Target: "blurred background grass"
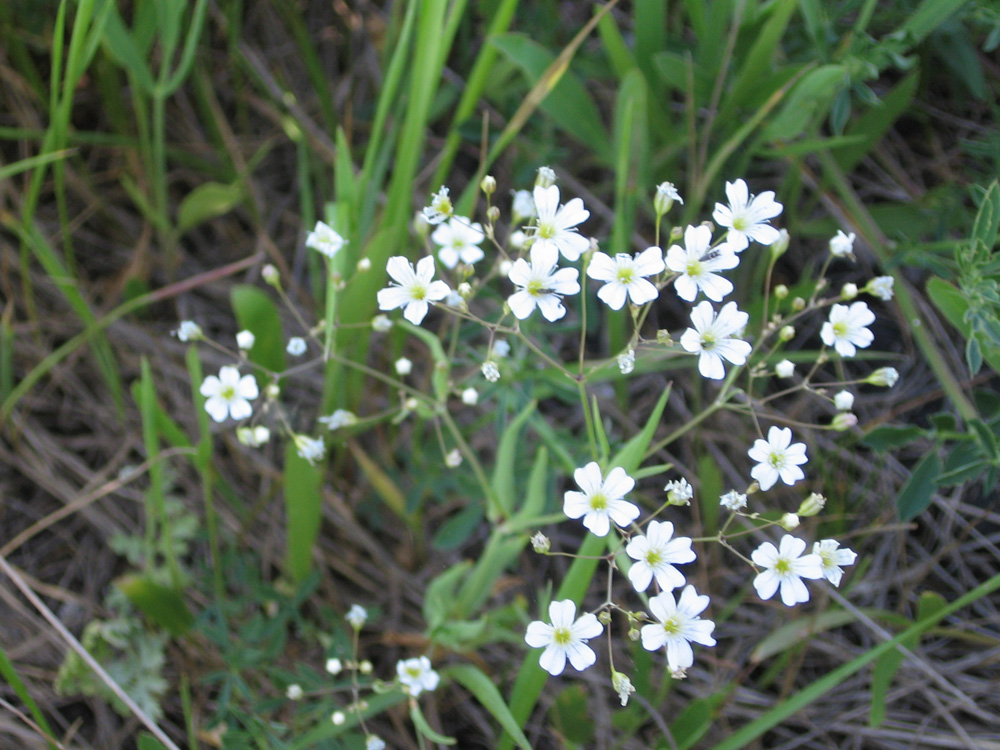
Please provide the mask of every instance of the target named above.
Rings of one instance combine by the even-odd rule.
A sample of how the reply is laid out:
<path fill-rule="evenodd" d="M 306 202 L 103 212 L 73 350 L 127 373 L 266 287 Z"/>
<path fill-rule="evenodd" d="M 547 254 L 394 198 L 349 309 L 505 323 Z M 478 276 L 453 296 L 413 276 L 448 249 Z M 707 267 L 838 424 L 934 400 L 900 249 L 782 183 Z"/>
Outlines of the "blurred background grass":
<path fill-rule="evenodd" d="M 388 676 L 395 659 L 429 647 L 425 588 L 444 569 L 481 553 L 492 531 L 471 489 L 442 466 L 426 424 L 378 425 L 336 449 L 324 476 L 321 531 L 311 558 L 314 572 L 294 586 L 286 576 L 282 451 L 246 452 L 225 432 L 213 437 L 192 403 L 192 362 L 168 332 L 189 318 L 220 339 L 234 334 L 233 286 L 257 283 L 264 262 L 278 266 L 294 301 L 323 318 L 324 272 L 302 239 L 317 218 L 333 218 L 350 241 L 346 263 L 369 257 L 376 270 L 339 302 L 343 323 L 369 320 L 387 256 L 415 253 L 408 229 L 414 211 L 444 182 L 468 209 L 487 169 L 502 186 L 528 187 L 539 164 L 555 167 L 565 192 L 583 197 L 593 216 L 586 228 L 610 253 L 643 249 L 653 238 L 652 188 L 670 179 L 686 198 L 677 222 L 700 220 L 722 196 L 723 181 L 745 176 L 755 192 L 776 189 L 793 242 L 776 279 L 790 284 L 815 272 L 837 227 L 859 234 L 853 277 L 892 273 L 898 297 L 879 307 L 876 341 L 904 377 L 894 390 L 863 390 L 856 403 L 859 431 L 815 438 L 828 460 L 817 470 L 834 519 L 812 530 L 850 542 L 865 562 L 821 617 L 788 612 L 746 600 L 748 580 L 711 549 L 697 574 L 715 599 L 724 639 L 690 680 L 673 685 L 644 651 L 629 652 L 641 698 L 623 712 L 602 682 L 560 680 L 514 708 L 535 747 L 684 747 L 757 742 L 763 747 L 938 747 L 991 747 L 997 736 L 997 600 L 983 596 L 877 668 L 898 679 L 882 683 L 863 668 L 782 714 L 788 699 L 901 630 L 971 591 L 995 572 L 1000 552 L 996 494 L 996 343 L 989 339 L 997 308 L 989 296 L 992 242 L 978 265 L 962 256 L 987 185 L 999 175 L 1000 16 L 991 4 L 953 0 L 621 2 L 584 34 L 599 6 L 561 0 L 399 3 L 218 0 L 56 3 L 14 0 L 0 5 L 0 481 L 3 555 L 74 634 L 113 615 L 112 581 L 127 571 L 184 565 L 186 608 L 199 615 L 197 629 L 164 645 L 166 683 L 162 724 L 176 740 L 213 747 L 225 721 L 227 747 L 339 747 L 320 701 L 310 713 L 281 699 L 292 681 L 323 691 L 323 656 L 343 646 L 342 613 L 355 601 L 378 613 L 363 643 L 379 674 Z M 138 727 L 101 700 L 52 690 L 66 645 L 5 585 L 0 643 L 26 688 L 3 693 L 71 747 L 132 748 Z M 491 585 L 484 628 L 458 648 L 509 693 L 524 652 L 519 638 L 538 591 L 566 573 L 560 562 L 513 551 Z M 499 393 L 495 410 L 469 425 L 477 453 L 495 452 L 495 437 L 534 399 L 558 429 L 551 436 L 535 421 L 515 466 L 526 474 L 534 449 L 545 443 L 564 472 L 582 432 L 579 416 L 542 379 Z M 750 434 L 737 420 L 721 418 L 660 456 L 694 479 L 705 496 L 736 483 Z M 333 369 L 286 384 L 288 402 L 375 411 L 395 396 L 365 378 Z M 429 700 L 428 720 L 467 747 L 496 747 L 499 733 L 491 718 L 455 684 Z M 667 379 L 661 369 L 620 385 L 606 415 L 614 438 L 627 439 L 652 409 Z M 378 345 L 348 328 L 335 343 L 344 356 L 384 368 L 401 352 L 402 339 Z M 593 317 L 590 340 L 595 357 L 618 352 L 626 340 L 625 319 Z M 38 731 L 9 710 L 0 715 L 0 733 L 12 747 L 45 747 Z M 679 370 L 664 420 L 683 421 L 703 396 Z M 388 708 L 376 726 L 397 747 L 413 746 L 398 708 Z M 880 434 L 898 450 L 885 455 L 860 441 L 870 429 L 890 422 L 906 430 Z M 663 300 L 650 322 L 674 329 L 684 320 L 683 306 Z M 713 524 L 710 503 L 690 521 L 692 534 Z M 968 340 L 976 340 L 987 364 L 971 373 Z M 809 422 L 815 407 L 791 400 L 784 408 Z M 227 363 L 218 353 L 200 351 L 206 372 Z M 763 272 L 747 264 L 740 289 Z"/>

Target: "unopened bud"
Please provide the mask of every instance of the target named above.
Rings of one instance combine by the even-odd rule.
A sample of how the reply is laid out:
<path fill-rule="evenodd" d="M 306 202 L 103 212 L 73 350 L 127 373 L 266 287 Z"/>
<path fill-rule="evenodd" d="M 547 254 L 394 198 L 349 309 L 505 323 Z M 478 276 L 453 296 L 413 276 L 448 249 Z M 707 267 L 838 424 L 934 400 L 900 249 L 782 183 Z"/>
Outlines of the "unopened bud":
<path fill-rule="evenodd" d="M 789 294 L 789 290 L 787 286 L 783 284 L 778 284 L 774 289 L 774 295 L 778 300 L 782 300 L 786 298 Z"/>
<path fill-rule="evenodd" d="M 672 345 L 673 342 L 668 330 L 664 329 L 658 329 L 656 335 L 657 343 L 663 345 L 668 346 Z"/>
<path fill-rule="evenodd" d="M 684 202 L 673 184 L 669 182 L 663 182 L 657 186 L 654 198 L 654 209 L 658 217 L 661 217 L 670 211 L 675 200 L 683 205 Z"/>
<path fill-rule="evenodd" d="M 790 242 L 790 236 L 786 229 L 782 228 L 779 232 L 779 237 L 770 247 L 772 259 L 776 259 L 783 255 L 788 249 Z"/>
<path fill-rule="evenodd" d="M 485 175 L 480 184 L 481 190 L 488 196 L 492 195 L 496 191 L 497 185 L 496 179 L 491 175 Z"/>
<path fill-rule="evenodd" d="M 496 206 L 492 206 L 488 209 L 487 214 L 488 220 L 492 223 L 496 223 L 500 217 L 500 209 Z"/>
<path fill-rule="evenodd" d="M 547 554 L 551 547 L 551 540 L 540 531 L 534 534 L 531 538 L 531 543 L 535 552 L 539 554 Z"/>
<path fill-rule="evenodd" d="M 628 677 L 625 674 L 612 670 L 612 684 L 613 688 L 618 695 L 622 706 L 626 706 L 630 697 L 631 693 L 635 692 L 635 688 Z"/>
<path fill-rule="evenodd" d="M 857 297 L 858 293 L 858 288 L 856 284 L 852 283 L 845 283 L 841 290 L 841 298 L 845 300 L 851 300 Z"/>
<path fill-rule="evenodd" d="M 898 371 L 892 367 L 884 367 L 876 370 L 867 377 L 866 382 L 873 385 L 888 387 L 893 387 L 898 380 L 899 376 Z"/>
<path fill-rule="evenodd" d="M 544 166 L 539 168 L 536 176 L 535 185 L 539 187 L 546 188 L 553 185 L 556 181 L 556 174 L 549 166 Z"/>
<path fill-rule="evenodd" d="M 611 612 L 605 609 L 598 613 L 597 618 L 603 625 L 608 626 L 612 621 L 612 617 Z"/>
<path fill-rule="evenodd" d="M 818 493 L 811 493 L 800 505 L 796 515 L 803 517 L 811 517 L 817 515 L 824 507 L 826 503 L 826 498 L 822 495 Z"/>
<path fill-rule="evenodd" d="M 369 258 L 366 257 L 361 259 L 357 263 L 357 271 L 362 273 L 370 270 L 372 265 Z"/>
<path fill-rule="evenodd" d="M 779 332 L 779 339 L 783 342 L 787 342 L 794 338 L 796 331 L 794 327 L 790 325 L 786 325 L 781 328 Z"/>
<path fill-rule="evenodd" d="M 836 415 L 834 417 L 831 425 L 834 430 L 841 431 L 847 430 L 857 425 L 858 419 L 856 415 L 850 412 L 840 412 Z"/>
<path fill-rule="evenodd" d="M 280 273 L 274 265 L 270 264 L 266 264 L 262 269 L 261 273 L 264 282 L 272 286 L 278 286 L 280 283 Z"/>
<path fill-rule="evenodd" d="M 787 531 L 792 531 L 800 525 L 800 520 L 798 515 L 794 513 L 786 513 L 780 518 L 779 524 Z"/>
<path fill-rule="evenodd" d="M 792 306 L 793 310 L 797 311 L 801 311 L 805 308 L 806 302 L 802 297 L 797 297 L 793 299 Z"/>

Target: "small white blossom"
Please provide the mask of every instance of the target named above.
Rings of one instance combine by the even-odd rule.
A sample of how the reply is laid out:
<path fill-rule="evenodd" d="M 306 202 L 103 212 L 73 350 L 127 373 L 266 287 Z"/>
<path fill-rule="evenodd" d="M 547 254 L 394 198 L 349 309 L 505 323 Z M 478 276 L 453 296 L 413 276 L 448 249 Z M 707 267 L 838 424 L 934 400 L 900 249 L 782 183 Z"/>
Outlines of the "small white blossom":
<path fill-rule="evenodd" d="M 555 171 L 547 166 L 538 167 L 536 178 L 535 185 L 546 188 L 555 184 L 557 177 Z"/>
<path fill-rule="evenodd" d="M 841 291 L 841 298 L 846 301 L 850 301 L 857 297 L 859 291 L 856 284 L 850 282 L 843 284 Z"/>
<path fill-rule="evenodd" d="M 475 405 L 478 401 L 478 391 L 474 388 L 470 387 L 463 390 L 461 394 L 461 400 L 466 405 Z"/>
<path fill-rule="evenodd" d="M 185 342 L 195 341 L 201 339 L 203 335 L 201 327 L 193 321 L 188 320 L 181 322 L 177 330 L 173 332 L 180 341 Z"/>
<path fill-rule="evenodd" d="M 403 357 L 395 361 L 394 367 L 397 374 L 401 376 L 406 376 L 410 374 L 413 366 L 412 361 L 407 358 Z"/>
<path fill-rule="evenodd" d="M 436 225 L 441 223 L 452 216 L 454 212 L 454 207 L 449 195 L 449 189 L 445 186 L 441 186 L 438 192 L 432 196 L 430 205 L 422 210 L 422 216 L 430 225 Z"/>
<path fill-rule="evenodd" d="M 431 668 L 431 663 L 427 655 L 419 657 L 399 661 L 396 668 L 398 679 L 404 690 L 412 696 L 417 697 L 424 691 L 433 691 L 439 683 L 439 674 Z"/>
<path fill-rule="evenodd" d="M 550 550 L 551 542 L 549 538 L 539 531 L 532 536 L 530 541 L 535 552 L 541 554 L 547 553 Z"/>
<path fill-rule="evenodd" d="M 775 372 L 778 377 L 785 378 L 793 377 L 794 371 L 794 363 L 787 359 L 784 359 L 775 365 Z"/>
<path fill-rule="evenodd" d="M 713 218 L 716 224 L 728 229 L 727 239 L 735 252 L 742 252 L 752 240 L 764 245 L 771 245 L 780 239 L 779 230 L 769 225 L 769 220 L 779 215 L 783 209 L 782 204 L 774 202 L 774 191 L 766 191 L 757 196 L 750 196 L 745 180 L 739 179 L 732 183 L 726 182 L 726 193 L 729 200 L 729 206 L 716 203 Z"/>
<path fill-rule="evenodd" d="M 845 234 L 842 230 L 838 230 L 837 234 L 829 241 L 829 249 L 831 254 L 835 257 L 845 257 L 853 254 L 853 244 L 856 238 L 855 233 Z"/>
<path fill-rule="evenodd" d="M 370 674 L 373 670 L 373 663 L 369 660 L 363 660 L 358 664 L 358 669 L 361 674 Z"/>
<path fill-rule="evenodd" d="M 747 498 L 746 494 L 740 493 L 735 490 L 731 490 L 720 497 L 720 505 L 734 512 L 746 507 L 747 503 Z"/>
<path fill-rule="evenodd" d="M 792 485 L 804 478 L 804 472 L 798 467 L 807 462 L 806 447 L 803 443 L 792 443 L 792 429 L 770 426 L 766 440 L 757 438 L 748 452 L 749 457 L 759 463 L 751 470 L 751 476 L 759 482 L 761 490 L 765 491 L 771 488 L 779 479 L 787 485 Z"/>
<path fill-rule="evenodd" d="M 338 253 L 345 243 L 345 240 L 334 230 L 329 226 L 321 221 L 317 221 L 314 230 L 307 235 L 306 246 L 316 250 L 331 259 Z"/>
<path fill-rule="evenodd" d="M 893 387 L 899 379 L 899 373 L 894 367 L 882 367 L 871 373 L 866 380 L 867 383 L 874 385 L 888 387 Z"/>
<path fill-rule="evenodd" d="M 691 315 L 693 328 L 688 328 L 681 337 L 680 342 L 685 351 L 699 354 L 698 370 L 703 377 L 719 380 L 725 377 L 724 359 L 736 365 L 744 365 L 752 349 L 751 345 L 737 337 L 746 325 L 749 318 L 748 314 L 738 310 L 735 302 L 728 302 L 716 315 L 710 302 L 706 301 L 701 302 L 693 308 Z"/>
<path fill-rule="evenodd" d="M 303 690 L 301 686 L 297 684 L 291 684 L 286 689 L 286 697 L 290 700 L 297 701 L 303 697 Z"/>
<path fill-rule="evenodd" d="M 485 379 L 491 383 L 496 382 L 500 379 L 500 372 L 495 361 L 489 360 L 482 365 L 481 371 Z"/>
<path fill-rule="evenodd" d="M 370 258 L 365 257 L 358 260 L 356 266 L 357 272 L 364 273 L 370 270 L 372 266 Z"/>
<path fill-rule="evenodd" d="M 540 666 L 555 677 L 563 672 L 567 658 L 576 670 L 581 671 L 596 663 L 596 653 L 587 645 L 587 641 L 600 635 L 604 628 L 592 613 L 586 613 L 576 619 L 576 606 L 573 600 L 568 600 L 550 602 L 549 609 L 550 625 L 541 621 L 534 621 L 529 624 L 525 636 L 525 641 L 531 648 L 545 648 L 540 658 Z"/>
<path fill-rule="evenodd" d="M 691 547 L 692 541 L 689 537 L 672 538 L 675 529 L 671 522 L 650 521 L 646 535 L 637 535 L 632 537 L 625 549 L 629 557 L 636 561 L 629 570 L 628 577 L 636 591 L 643 592 L 647 589 L 654 578 L 662 590 L 669 590 L 683 586 L 686 578 L 674 565 L 692 562 L 697 558 Z"/>
<path fill-rule="evenodd" d="M 238 441 L 243 445 L 255 448 L 267 443 L 270 438 L 270 431 L 267 427 L 260 425 L 252 427 L 246 426 L 237 428 L 236 433 Z"/>
<path fill-rule="evenodd" d="M 508 305 L 515 316 L 522 321 L 538 307 L 546 320 L 553 322 L 563 317 L 566 312 L 561 300 L 563 295 L 571 295 L 579 293 L 578 271 L 573 268 L 557 269 L 558 252 L 552 244 L 536 243 L 530 249 L 531 263 L 522 258 L 516 260 L 507 277 L 519 288 L 508 299 Z"/>
<path fill-rule="evenodd" d="M 531 219 L 536 215 L 534 198 L 530 190 L 517 190 L 513 196 L 512 207 L 513 221 L 515 224 L 525 222 Z"/>
<path fill-rule="evenodd" d="M 319 417 L 317 421 L 326 425 L 327 429 L 332 430 L 354 426 L 358 421 L 358 417 L 352 412 L 342 409 L 337 409 L 331 415 Z"/>
<path fill-rule="evenodd" d="M 369 735 L 366 739 L 365 750 L 386 750 L 387 744 L 378 735 Z"/>
<path fill-rule="evenodd" d="M 428 303 L 439 301 L 447 297 L 451 290 L 445 282 L 432 280 L 434 275 L 434 259 L 429 256 L 420 259 L 415 267 L 403 256 L 392 256 L 387 262 L 386 269 L 388 274 L 397 284 L 378 291 L 377 296 L 380 310 L 391 310 L 401 307 L 405 308 L 403 314 L 406 319 L 415 325 L 419 325 L 428 312 Z"/>
<path fill-rule="evenodd" d="M 262 268 L 261 273 L 262 278 L 268 285 L 277 286 L 280 282 L 280 273 L 276 267 L 272 264 L 267 264 Z"/>
<path fill-rule="evenodd" d="M 331 720 L 333 724 L 339 726 L 344 724 L 346 720 L 346 716 L 343 712 L 338 710 L 334 712 L 331 716 Z"/>
<path fill-rule="evenodd" d="M 617 361 L 621 374 L 626 375 L 630 374 L 633 372 L 635 365 L 635 349 L 629 349 L 628 351 L 618 356 Z"/>
<path fill-rule="evenodd" d="M 558 186 L 550 185 L 548 187 L 536 186 L 533 191 L 537 219 L 532 234 L 533 243 L 532 250 L 536 247 L 552 248 L 563 255 L 568 261 L 576 261 L 590 246 L 589 240 L 578 232 L 575 227 L 589 218 L 590 214 L 579 197 L 562 206 L 559 205 L 560 192 Z"/>
<path fill-rule="evenodd" d="M 334 676 L 338 675 L 343 669 L 343 662 L 338 658 L 331 658 L 326 661 L 325 668 L 328 673 Z"/>
<path fill-rule="evenodd" d="M 711 228 L 702 226 L 687 226 L 684 236 L 685 246 L 672 245 L 667 252 L 666 261 L 667 268 L 680 275 L 674 281 L 675 290 L 680 298 L 693 303 L 700 289 L 711 300 L 720 301 L 733 290 L 733 284 L 727 279 L 721 276 L 716 272 L 736 268 L 739 264 L 739 258 L 731 245 L 727 243 L 711 249 Z"/>
<path fill-rule="evenodd" d="M 778 523 L 781 527 L 787 531 L 792 531 L 800 525 L 800 520 L 797 514 L 788 512 L 783 514 Z"/>
<path fill-rule="evenodd" d="M 564 493 L 564 513 L 570 518 L 575 519 L 583 517 L 583 525 L 597 536 L 606 536 L 610 529 L 610 520 L 621 527 L 626 527 L 640 515 L 639 507 L 623 499 L 635 486 L 635 481 L 620 467 L 612 468 L 605 479 L 602 475 L 600 467 L 596 462 L 590 462 L 585 466 L 574 471 L 574 479 L 583 492 L 569 491 Z"/>
<path fill-rule="evenodd" d="M 293 434 L 293 441 L 299 456 L 307 461 L 312 465 L 323 458 L 325 454 L 325 446 L 323 441 L 320 437 L 315 439 L 306 435 L 298 434 Z"/>
<path fill-rule="evenodd" d="M 246 419 L 252 415 L 252 407 L 249 401 L 257 398 L 259 393 L 255 378 L 251 375 L 241 376 L 237 368 L 223 365 L 218 376 L 213 375 L 207 376 L 200 387 L 200 394 L 206 397 L 205 409 L 216 422 L 223 422 L 230 416 L 236 420 Z"/>
<path fill-rule="evenodd" d="M 627 297 L 636 305 L 643 305 L 657 298 L 658 292 L 656 288 L 646 277 L 655 276 L 665 269 L 661 248 L 653 246 L 633 257 L 624 253 L 619 253 L 613 258 L 602 252 L 596 252 L 587 268 L 587 276 L 593 279 L 605 282 L 596 295 L 612 309 L 619 310 L 624 306 Z"/>
<path fill-rule="evenodd" d="M 242 330 L 236 334 L 236 339 L 238 348 L 245 351 L 250 349 L 254 346 L 255 340 L 254 334 L 248 330 Z"/>
<path fill-rule="evenodd" d="M 855 398 L 853 393 L 843 390 L 834 395 L 834 406 L 840 411 L 848 411 L 852 409 Z"/>
<path fill-rule="evenodd" d="M 706 646 L 715 646 L 716 642 L 712 635 L 716 624 L 710 620 L 703 620 L 700 615 L 710 603 L 710 596 L 698 595 L 693 585 L 686 585 L 676 601 L 671 592 L 664 592 L 649 599 L 649 606 L 652 614 L 660 622 L 644 625 L 641 630 L 642 646 L 652 652 L 666 646 L 668 666 L 672 673 L 682 673 L 692 666 L 694 656 L 691 641 Z"/>
<path fill-rule="evenodd" d="M 446 223 L 441 223 L 431 235 L 431 239 L 440 246 L 438 253 L 438 257 L 445 266 L 451 270 L 460 262 L 471 265 L 486 257 L 479 245 L 486 238 L 479 223 L 473 223 L 467 218 L 454 216 Z"/>
<path fill-rule="evenodd" d="M 826 499 L 823 495 L 813 492 L 800 504 L 797 514 L 802 517 L 811 517 L 816 515 L 825 507 Z"/>
<path fill-rule="evenodd" d="M 354 629 L 359 630 L 363 627 L 368 617 L 367 611 L 359 605 L 353 604 L 345 616 L 345 618 Z"/>
<path fill-rule="evenodd" d="M 865 291 L 885 301 L 889 301 L 893 298 L 894 290 L 894 280 L 892 276 L 879 276 L 869 281 L 865 288 Z"/>
<path fill-rule="evenodd" d="M 307 348 L 307 343 L 303 338 L 299 337 L 290 338 L 286 347 L 286 352 L 293 356 L 300 356 L 306 352 Z"/>
<path fill-rule="evenodd" d="M 635 692 L 635 688 L 631 682 L 628 676 L 620 672 L 612 671 L 612 687 L 618 695 L 622 706 L 627 706 L 631 694 Z"/>
<path fill-rule="evenodd" d="M 372 318 L 371 322 L 373 330 L 380 333 L 384 333 L 391 329 L 393 324 L 390 318 L 383 314 L 378 314 Z"/>
<path fill-rule="evenodd" d="M 280 386 L 276 382 L 271 382 L 266 385 L 264 389 L 264 394 L 267 399 L 272 401 L 277 400 L 281 392 Z"/>
<path fill-rule="evenodd" d="M 674 202 L 675 201 L 683 205 L 684 201 L 673 184 L 669 182 L 662 182 L 657 186 L 654 198 L 654 206 L 657 216 L 662 216 L 669 212 Z"/>
<path fill-rule="evenodd" d="M 524 246 L 527 241 L 527 235 L 521 230 L 515 230 L 508 236 L 508 246 L 510 251 L 520 251 Z"/>
<path fill-rule="evenodd" d="M 693 497 L 693 488 L 689 482 L 683 478 L 679 478 L 681 479 L 668 481 L 664 488 L 668 495 L 668 502 L 672 505 L 690 505 L 690 502 Z"/>
<path fill-rule="evenodd" d="M 850 548 L 841 548 L 838 541 L 831 539 L 826 539 L 814 543 L 812 552 L 820 559 L 823 576 L 835 586 L 839 586 L 843 573 L 842 566 L 854 564 L 858 555 Z"/>
<path fill-rule="evenodd" d="M 462 456 L 458 449 L 454 449 L 445 455 L 445 465 L 449 468 L 456 468 L 462 464 Z"/>
<path fill-rule="evenodd" d="M 494 341 L 492 348 L 493 355 L 498 358 L 505 358 L 509 356 L 510 352 L 510 345 L 508 341 L 502 339 Z"/>
<path fill-rule="evenodd" d="M 823 324 L 820 334 L 823 343 L 834 348 L 842 357 L 853 357 L 856 353 L 856 348 L 867 348 L 872 342 L 875 336 L 865 327 L 875 322 L 875 316 L 864 302 L 854 302 L 849 306 L 836 304 L 832 306 L 828 321 Z"/>
<path fill-rule="evenodd" d="M 850 412 L 839 412 L 832 418 L 831 427 L 835 430 L 840 431 L 844 431 L 854 427 L 858 424 L 858 419 L 856 415 Z"/>
<path fill-rule="evenodd" d="M 806 548 L 806 542 L 791 535 L 786 534 L 781 538 L 778 549 L 771 542 L 765 542 L 752 553 L 751 558 L 756 565 L 764 569 L 754 579 L 753 584 L 762 600 L 770 599 L 780 588 L 782 602 L 787 606 L 792 606 L 809 600 L 809 592 L 801 578 L 818 579 L 823 577 L 822 561 L 817 554 L 802 555 Z"/>

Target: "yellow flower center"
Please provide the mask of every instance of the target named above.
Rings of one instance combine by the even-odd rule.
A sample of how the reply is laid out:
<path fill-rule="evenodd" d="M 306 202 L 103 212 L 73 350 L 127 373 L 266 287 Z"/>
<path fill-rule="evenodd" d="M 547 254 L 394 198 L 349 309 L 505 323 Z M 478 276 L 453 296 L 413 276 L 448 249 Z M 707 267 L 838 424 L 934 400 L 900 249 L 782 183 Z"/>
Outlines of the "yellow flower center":
<path fill-rule="evenodd" d="M 607 498 L 601 493 L 596 493 L 590 497 L 590 506 L 592 510 L 599 511 L 607 509 L 608 502 Z"/>
<path fill-rule="evenodd" d="M 571 631 L 567 628 L 561 627 L 559 628 L 555 628 L 553 632 L 552 639 L 554 643 L 560 646 L 566 646 L 571 642 L 572 638 Z"/>
<path fill-rule="evenodd" d="M 556 229 L 555 225 L 549 222 L 539 223 L 537 230 L 537 236 L 544 239 L 550 239 L 556 235 Z"/>
<path fill-rule="evenodd" d="M 701 276 L 703 272 L 703 263 L 699 260 L 689 260 L 686 265 L 686 274 L 693 277 Z"/>
<path fill-rule="evenodd" d="M 702 350 L 709 351 L 714 348 L 717 342 L 715 334 L 711 332 L 704 332 L 701 336 L 700 342 Z"/>
<path fill-rule="evenodd" d="M 791 564 L 789 560 L 785 558 L 779 558 L 774 565 L 774 571 L 782 575 L 787 574 L 791 572 Z"/>
<path fill-rule="evenodd" d="M 630 268 L 620 268 L 617 273 L 617 280 L 622 284 L 626 286 L 632 284 L 635 276 L 634 269 Z"/>
<path fill-rule="evenodd" d="M 670 635 L 674 635 L 680 632 L 680 624 L 675 616 L 670 616 L 663 624 L 664 631 Z"/>
<path fill-rule="evenodd" d="M 236 391 L 235 386 L 231 385 L 226 385 L 221 388 L 219 396 L 220 395 L 224 400 L 228 401 L 233 400 L 236 396 Z"/>
<path fill-rule="evenodd" d="M 661 562 L 662 556 L 659 550 L 655 549 L 650 549 L 646 555 L 646 562 L 652 567 L 654 567 Z"/>
<path fill-rule="evenodd" d="M 848 331 L 847 325 L 843 321 L 839 321 L 834 323 L 832 327 L 836 337 L 842 337 L 846 335 Z"/>
<path fill-rule="evenodd" d="M 547 290 L 544 284 L 541 280 L 533 279 L 527 284 L 526 290 L 531 296 L 538 297 L 544 295 L 547 291 Z"/>
<path fill-rule="evenodd" d="M 422 285 L 417 285 L 411 286 L 410 292 L 411 298 L 416 301 L 422 300 L 426 297 L 427 289 Z"/>

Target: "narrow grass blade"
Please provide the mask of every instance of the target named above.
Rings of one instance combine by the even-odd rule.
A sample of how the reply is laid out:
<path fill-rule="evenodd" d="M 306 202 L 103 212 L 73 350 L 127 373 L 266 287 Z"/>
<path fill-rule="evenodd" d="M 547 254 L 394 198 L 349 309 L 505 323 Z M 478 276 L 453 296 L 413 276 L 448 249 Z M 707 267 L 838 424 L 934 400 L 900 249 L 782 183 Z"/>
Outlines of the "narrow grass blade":
<path fill-rule="evenodd" d="M 517 746 L 523 750 L 531 750 L 531 745 L 522 730 L 520 725 L 515 719 L 492 679 L 476 667 L 466 664 L 452 666 L 444 670 L 444 674 L 450 677 L 469 691 L 483 707 L 487 709 L 490 713 L 513 739 Z"/>
<path fill-rule="evenodd" d="M 303 581 L 310 571 L 313 548 L 318 535 L 321 518 L 321 475 L 317 468 L 299 456 L 293 441 L 286 446 L 283 478 L 286 516 L 286 566 L 289 574 L 296 583 Z"/>
<path fill-rule="evenodd" d="M 8 658 L 3 648 L 0 646 L 0 675 L 18 697 L 27 707 L 40 730 L 44 732 L 46 737 L 46 742 L 50 750 L 57 750 L 57 746 L 53 740 L 54 735 L 42 711 L 20 678 L 13 664 Z"/>

